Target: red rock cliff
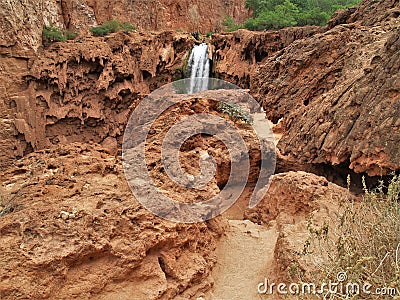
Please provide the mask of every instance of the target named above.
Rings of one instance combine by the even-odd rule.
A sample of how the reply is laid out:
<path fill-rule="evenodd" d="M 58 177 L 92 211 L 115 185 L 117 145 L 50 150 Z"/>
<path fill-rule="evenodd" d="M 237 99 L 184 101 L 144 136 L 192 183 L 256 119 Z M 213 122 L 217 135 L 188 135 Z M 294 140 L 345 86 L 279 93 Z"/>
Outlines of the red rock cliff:
<path fill-rule="evenodd" d="M 366 172 L 370 175 L 383 175 L 400 169 L 400 154 L 398 145 L 400 141 L 400 121 L 399 116 L 400 106 L 400 35 L 399 0 L 383 1 L 364 0 L 359 7 L 338 12 L 329 23 L 327 27 L 316 29 L 308 28 L 293 28 L 272 32 L 255 33 L 244 31 L 213 36 L 213 44 L 216 49 L 214 57 L 214 72 L 220 77 L 250 89 L 252 93 L 264 107 L 269 118 L 275 122 L 282 119 L 286 131 L 278 145 L 279 150 L 291 161 L 302 164 L 315 164 L 341 165 L 351 169 L 358 173 Z"/>

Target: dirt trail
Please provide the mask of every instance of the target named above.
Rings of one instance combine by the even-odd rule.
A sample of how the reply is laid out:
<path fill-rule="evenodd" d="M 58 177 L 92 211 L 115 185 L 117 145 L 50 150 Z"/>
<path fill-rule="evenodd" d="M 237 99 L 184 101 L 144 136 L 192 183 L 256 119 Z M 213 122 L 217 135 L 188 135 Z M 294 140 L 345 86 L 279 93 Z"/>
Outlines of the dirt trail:
<path fill-rule="evenodd" d="M 251 221 L 229 220 L 230 227 L 225 236 L 219 243 L 216 250 L 217 260 L 217 264 L 214 269 L 212 275 L 215 281 L 214 289 L 205 296 L 205 299 L 220 300 L 225 300 L 262 299 L 257 290 L 257 285 L 265 279 L 270 277 L 273 264 L 273 254 L 278 235 L 275 226 L 269 228 L 252 223 Z"/>
<path fill-rule="evenodd" d="M 215 282 L 215 287 L 203 298 L 209 300 L 243 300 L 262 299 L 257 290 L 258 284 L 266 278 L 271 278 L 273 267 L 274 251 L 278 236 L 278 233 L 275 225 L 270 227 L 259 225 L 247 220 L 243 220 L 243 213 L 247 206 L 251 190 L 248 193 L 244 192 L 238 200 L 224 215 L 229 221 L 230 226 L 226 233 L 225 237 L 220 240 L 216 250 L 217 262 L 212 274 Z M 258 113 L 254 115 L 254 127 L 258 135 L 264 138 L 271 138 L 271 132 L 266 131 L 268 121 L 263 113 Z"/>

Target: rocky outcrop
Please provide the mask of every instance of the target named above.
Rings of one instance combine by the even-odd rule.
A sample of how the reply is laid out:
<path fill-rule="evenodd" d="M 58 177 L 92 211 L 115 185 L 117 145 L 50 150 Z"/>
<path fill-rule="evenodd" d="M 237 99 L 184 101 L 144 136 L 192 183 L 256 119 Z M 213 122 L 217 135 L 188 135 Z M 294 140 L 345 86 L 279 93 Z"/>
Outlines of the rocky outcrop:
<path fill-rule="evenodd" d="M 346 199 L 355 199 L 349 191 L 330 182 L 326 178 L 301 171 L 291 172 L 274 175 L 271 179 L 271 185 L 263 199 L 259 205 L 252 209 L 247 209 L 245 213 L 245 218 L 259 224 L 267 224 L 272 221 L 277 221 L 279 225 L 296 223 L 297 221 L 306 219 L 311 213 L 320 209 L 327 200 L 331 201 L 336 204 Z"/>
<path fill-rule="evenodd" d="M 328 25 L 331 28 L 336 25 L 341 24 L 347 24 L 356 22 L 360 22 L 364 26 L 372 26 L 375 24 L 387 21 L 393 18 L 398 18 L 400 14 L 399 4 L 399 0 L 379 0 L 373 1 L 369 0 L 365 0 L 357 7 L 339 11 L 333 16 Z"/>
<path fill-rule="evenodd" d="M 231 33 L 217 34 L 213 35 L 211 43 L 213 50 L 213 70 L 214 75 L 221 79 L 231 82 L 238 85 L 243 88 L 249 88 L 251 79 L 254 75 L 259 64 L 267 58 L 288 46 L 296 40 L 308 37 L 322 30 L 320 27 L 303 27 L 299 28 L 287 28 L 277 31 L 254 32 L 242 29 Z"/>
<path fill-rule="evenodd" d="M 336 214 L 341 203 L 358 200 L 348 190 L 329 182 L 323 177 L 318 176 L 305 172 L 299 171 L 278 174 L 273 176 L 270 188 L 261 203 L 253 209 L 247 209 L 245 213 L 246 218 L 256 223 L 274 225 L 279 233 L 274 252 L 274 266 L 273 279 L 277 282 L 282 281 L 287 283 L 291 279 L 296 281 L 300 278 L 295 276 L 301 274 L 305 278 L 313 272 L 317 270 L 315 264 L 304 258 L 299 256 L 310 237 L 310 219 L 316 228 L 329 224 L 329 232 L 333 234 L 337 221 Z M 320 259 L 320 252 L 317 252 L 313 258 Z"/>
<path fill-rule="evenodd" d="M 194 32 L 198 31 L 204 33 L 211 31 L 218 31 L 222 29 L 221 22 L 226 16 L 232 16 L 239 24 L 249 17 L 249 11 L 245 9 L 245 0 L 203 1 L 196 0 L 192 1 L 186 0 L 181 1 L 159 0 L 139 1 L 141 0 L 125 0 L 121 1 L 113 0 L 101 1 L 97 0 L 91 1 L 87 0 L 87 5 L 93 8 L 98 23 L 102 23 L 113 18 L 118 18 L 124 21 L 128 21 L 134 24 L 141 30 L 158 30 L 179 29 Z"/>
<path fill-rule="evenodd" d="M 0 253 L 2 264 L 0 271 L 0 299 L 69 299 L 77 297 L 81 299 L 170 299 L 178 295 L 189 300 L 191 290 L 184 292 L 192 286 L 203 289 L 213 284 L 207 279 L 211 268 L 215 262 L 212 252 L 215 247 L 215 242 L 223 231 L 224 223 L 219 219 L 203 223 L 188 225 L 169 222 L 154 216 L 143 208 L 134 198 L 126 182 L 121 162 L 100 147 L 80 144 L 71 144 L 32 154 L 16 162 L 14 167 L 1 174 Z"/>
<path fill-rule="evenodd" d="M 221 23 L 225 16 L 230 16 L 240 23 L 249 17 L 249 12 L 245 7 L 245 0 L 203 1 L 189 1 L 151 0 L 147 1 L 129 0 L 118 1 L 114 0 L 101 1 L 97 0 L 22 0 L 12 1 L 8 0 L 0 2 L 0 47 L 13 47 L 14 55 L 16 50 L 31 51 L 36 51 L 42 46 L 42 28 L 46 25 L 54 25 L 64 29 L 69 29 L 82 35 L 87 34 L 90 27 L 115 19 L 133 24 L 140 30 L 182 30 L 190 32 L 200 32 L 204 33 L 218 31 L 222 29 Z"/>
<path fill-rule="evenodd" d="M 400 83 L 398 75 L 400 67 L 399 48 L 399 1 L 374 1 L 364 0 L 360 7 L 338 12 L 326 27 L 318 29 L 308 28 L 296 28 L 286 29 L 275 32 L 251 33 L 244 31 L 214 37 L 213 42 L 215 47 L 214 64 L 214 71 L 217 76 L 250 89 L 251 94 L 263 105 L 269 119 L 276 123 L 281 120 L 285 130 L 278 146 L 283 158 L 289 163 L 300 165 L 341 165 L 357 173 L 367 173 L 371 176 L 384 175 L 400 169 L 400 165 L 398 145 L 400 141 L 399 128 Z"/>
<path fill-rule="evenodd" d="M 0 298 L 5 299 L 21 299 L 25 298 L 42 299 L 70 299 L 75 297 L 86 299 L 189 299 L 199 291 L 209 290 L 213 283 L 210 272 L 215 263 L 213 251 L 226 226 L 222 218 L 189 225 L 169 222 L 153 215 L 136 200 L 128 186 L 120 158 L 89 140 L 84 143 L 72 143 L 73 139 L 78 138 L 72 125 L 64 123 L 60 128 L 68 141 L 66 145 L 61 141 L 54 147 L 47 146 L 45 150 L 34 152 L 15 162 L 13 166 L 0 173 L 0 256 L 3 266 L 0 271 Z M 243 90 L 203 92 L 201 99 L 185 95 L 175 95 L 178 99 L 186 101 L 184 105 L 171 107 L 152 124 L 146 145 L 146 160 L 150 177 L 162 193 L 180 203 L 204 202 L 219 193 L 229 177 L 234 159 L 241 159 L 243 155 L 237 155 L 211 135 L 196 135 L 185 141 L 180 150 L 180 165 L 167 167 L 161 158 L 161 146 L 170 127 L 189 115 L 205 113 L 220 115 L 218 103 L 212 97 L 244 99 L 248 96 Z M 205 155 L 215 157 L 217 175 L 199 189 L 181 186 L 171 179 L 165 171 L 178 167 L 193 175 L 198 175 L 200 166 L 196 164 Z M 256 136 L 249 124 L 230 121 L 226 115 L 226 121 L 235 127 L 244 140 L 250 156 L 250 170 L 248 174 L 236 169 L 233 177 L 249 178 L 250 183 L 257 180 L 261 157 Z M 94 133 L 87 128 L 82 128 L 81 141 Z M 148 196 L 146 189 L 140 189 L 141 193 Z M 93 130 L 102 129 L 94 124 Z M 130 159 L 125 155 L 124 164 Z M 168 158 L 173 155 L 167 151 Z M 214 127 L 218 124 L 207 124 Z M 234 156 L 230 161 L 230 154 Z"/>
<path fill-rule="evenodd" d="M 23 0 L 13 1 L 9 0 L 0 2 L 0 53 L 6 53 L 15 57 L 25 57 L 33 54 L 42 44 L 42 30 L 43 26 L 53 24 L 62 28 L 63 26 L 62 10 L 60 6 L 60 2 L 55 0 L 28 0 L 30 1 Z"/>
<path fill-rule="evenodd" d="M 158 34 L 144 33 L 125 34 L 121 32 L 105 38 L 87 38 L 77 42 L 58 43 L 54 44 L 41 54 L 39 58 L 30 60 L 9 58 L 4 64 L 4 93 L 0 102 L 4 105 L 3 122 L 7 130 L 2 132 L 3 142 L 1 166 L 7 166 L 15 159 L 35 150 L 43 149 L 55 145 L 76 142 L 93 142 L 102 144 L 115 152 L 122 141 L 122 135 L 130 113 L 139 100 L 158 87 L 182 76 L 182 68 L 194 42 L 192 36 L 171 32 L 163 32 Z"/>
<path fill-rule="evenodd" d="M 265 61 L 252 80 L 252 89 L 266 110 L 269 118 L 276 122 L 282 118 L 287 131 L 280 140 L 278 147 L 283 155 L 287 155 L 291 161 L 314 164 L 323 163 L 334 165 L 344 163 L 357 173 L 367 172 L 370 176 L 383 175 L 399 169 L 400 164 L 398 144 L 400 140 L 399 130 L 400 80 L 398 73 L 400 66 L 399 46 L 400 42 L 398 32 L 400 25 L 397 19 L 392 18 L 385 23 L 371 27 L 365 27 L 358 23 L 337 26 L 323 34 L 318 34 L 309 39 L 299 40 Z"/>

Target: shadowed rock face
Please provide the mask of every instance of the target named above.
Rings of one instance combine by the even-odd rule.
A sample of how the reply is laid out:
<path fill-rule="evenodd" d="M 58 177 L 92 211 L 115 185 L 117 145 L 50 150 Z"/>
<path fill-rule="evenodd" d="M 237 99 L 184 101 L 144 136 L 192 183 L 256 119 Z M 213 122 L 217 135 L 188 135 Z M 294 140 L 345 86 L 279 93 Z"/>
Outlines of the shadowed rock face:
<path fill-rule="evenodd" d="M 267 60 L 259 69 L 252 82 L 252 87 L 259 96 L 258 99 L 267 111 L 267 115 L 274 121 L 283 118 L 286 130 L 278 146 L 282 154 L 304 163 L 328 163 L 333 165 L 348 162 L 351 169 L 358 173 L 365 172 L 372 176 L 386 174 L 400 168 L 400 156 L 398 145 L 400 141 L 399 125 L 400 97 L 400 54 L 399 23 L 397 19 L 393 19 L 373 28 L 354 23 L 346 26 L 340 25 L 322 34 L 315 35 L 312 39 L 300 40 Z"/>

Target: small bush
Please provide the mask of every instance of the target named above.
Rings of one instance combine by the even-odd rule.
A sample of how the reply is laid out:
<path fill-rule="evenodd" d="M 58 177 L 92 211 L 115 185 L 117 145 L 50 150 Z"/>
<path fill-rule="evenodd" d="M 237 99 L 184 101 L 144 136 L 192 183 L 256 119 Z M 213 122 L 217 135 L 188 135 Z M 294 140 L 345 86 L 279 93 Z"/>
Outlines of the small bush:
<path fill-rule="evenodd" d="M 221 102 L 219 106 L 219 111 L 223 113 L 228 115 L 231 120 L 235 121 L 240 120 L 248 124 L 252 125 L 253 123 L 253 118 L 249 113 L 244 111 L 234 103 L 225 103 Z"/>
<path fill-rule="evenodd" d="M 71 40 L 75 39 L 78 35 L 77 33 L 69 30 L 66 30 L 64 34 L 64 35 L 67 40 Z"/>
<path fill-rule="evenodd" d="M 78 34 L 69 30 L 67 30 L 63 32 L 60 28 L 53 25 L 49 26 L 45 26 L 42 31 L 43 40 L 47 42 L 63 42 L 67 40 L 71 40 L 77 37 L 79 35 Z"/>
<path fill-rule="evenodd" d="M 215 33 L 213 32 L 207 32 L 206 37 L 209 38 Z"/>
<path fill-rule="evenodd" d="M 99 26 L 93 27 L 90 29 L 91 33 L 95 36 L 105 36 L 111 33 L 119 31 L 123 31 L 126 33 L 136 30 L 135 26 L 130 23 L 126 22 L 120 22 L 117 20 L 112 20 L 110 21 L 105 23 Z"/>
<path fill-rule="evenodd" d="M 53 26 L 45 26 L 42 31 L 43 39 L 50 42 L 62 42 L 67 40 L 67 39 L 64 35 L 61 29 L 57 27 Z"/>

